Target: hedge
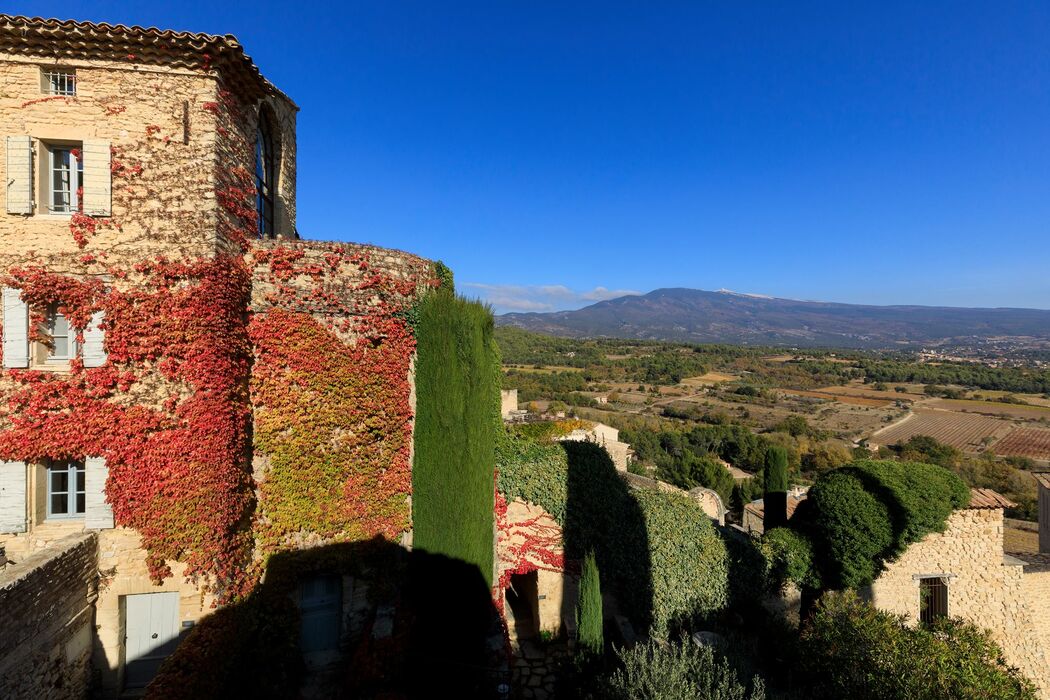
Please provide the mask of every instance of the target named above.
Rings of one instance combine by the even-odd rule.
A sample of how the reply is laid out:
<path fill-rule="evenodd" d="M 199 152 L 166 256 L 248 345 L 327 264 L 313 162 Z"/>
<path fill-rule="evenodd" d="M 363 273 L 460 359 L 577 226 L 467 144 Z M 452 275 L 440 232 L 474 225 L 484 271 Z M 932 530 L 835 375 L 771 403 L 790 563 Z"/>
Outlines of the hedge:
<path fill-rule="evenodd" d="M 618 600 L 637 626 L 663 637 L 677 621 L 724 607 L 728 595 L 726 547 L 698 504 L 684 495 L 646 489 L 631 489 L 617 472 L 604 448 L 585 442 L 542 443 L 505 434 L 497 449 L 498 489 L 508 500 L 520 499 L 543 507 L 563 528 L 567 558 L 580 560 L 593 548 L 604 579 L 617 592 Z"/>
<path fill-rule="evenodd" d="M 493 566 L 493 539 L 492 516 L 494 508 L 493 469 L 496 432 L 499 428 L 499 357 L 493 334 L 492 312 L 481 304 L 453 296 L 449 291 L 440 289 L 421 300 L 417 338 L 416 389 L 417 399 L 414 438 L 414 461 L 412 473 L 413 547 L 476 564 L 490 585 Z"/>
<path fill-rule="evenodd" d="M 810 490 L 808 499 L 799 508 L 791 522 L 792 527 L 811 537 L 817 566 L 825 586 L 836 589 L 861 587 L 870 584 L 882 570 L 885 562 L 894 560 L 910 545 L 930 533 L 943 531 L 949 516 L 954 509 L 965 507 L 969 501 L 969 490 L 958 476 L 938 466 L 913 462 L 881 461 L 864 460 L 822 475 Z"/>

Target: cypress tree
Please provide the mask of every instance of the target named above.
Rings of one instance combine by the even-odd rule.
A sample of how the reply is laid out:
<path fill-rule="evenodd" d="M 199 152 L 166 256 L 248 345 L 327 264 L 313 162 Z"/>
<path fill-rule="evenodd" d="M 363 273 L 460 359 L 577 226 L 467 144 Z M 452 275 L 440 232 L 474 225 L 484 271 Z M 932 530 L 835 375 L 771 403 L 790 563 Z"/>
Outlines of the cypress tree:
<path fill-rule="evenodd" d="M 603 610 L 600 586 L 599 572 L 593 551 L 589 551 L 583 562 L 580 583 L 578 604 L 576 614 L 578 640 L 582 651 L 596 655 L 601 654 L 603 650 Z"/>
<path fill-rule="evenodd" d="M 774 528 L 785 525 L 787 521 L 787 491 L 788 483 L 787 476 L 788 456 L 786 451 L 783 447 L 771 446 L 766 451 L 764 466 L 764 512 L 763 523 L 764 531 L 768 532 Z"/>

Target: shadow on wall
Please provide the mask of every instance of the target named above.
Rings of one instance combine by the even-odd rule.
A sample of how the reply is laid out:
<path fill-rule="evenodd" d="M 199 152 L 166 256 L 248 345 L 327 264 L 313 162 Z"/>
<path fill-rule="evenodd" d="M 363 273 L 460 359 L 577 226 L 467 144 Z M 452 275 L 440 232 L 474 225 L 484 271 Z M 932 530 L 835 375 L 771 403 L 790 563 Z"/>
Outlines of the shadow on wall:
<path fill-rule="evenodd" d="M 654 594 L 648 530 L 644 515 L 628 484 L 621 478 L 608 454 L 602 447 L 590 442 L 566 441 L 559 443 L 566 453 L 568 466 L 566 508 L 563 527 L 567 568 L 578 574 L 580 563 L 589 551 L 594 551 L 600 575 L 603 591 L 613 591 L 622 613 L 632 622 L 633 630 L 620 630 L 628 636 L 648 630 L 653 622 L 653 600 Z M 563 621 L 573 623 L 577 595 L 575 578 L 566 576 L 563 600 L 570 609 L 564 611 Z M 620 637 L 619 642 L 631 641 Z"/>
<path fill-rule="evenodd" d="M 158 700 L 243 697 L 266 698 L 400 698 L 431 697 L 437 688 L 463 698 L 495 698 L 508 673 L 501 622 L 488 587 L 477 566 L 438 555 L 408 551 L 380 538 L 364 542 L 339 544 L 273 555 L 267 565 L 263 580 L 249 598 L 219 610 L 201 621 L 163 665 L 145 695 Z"/>

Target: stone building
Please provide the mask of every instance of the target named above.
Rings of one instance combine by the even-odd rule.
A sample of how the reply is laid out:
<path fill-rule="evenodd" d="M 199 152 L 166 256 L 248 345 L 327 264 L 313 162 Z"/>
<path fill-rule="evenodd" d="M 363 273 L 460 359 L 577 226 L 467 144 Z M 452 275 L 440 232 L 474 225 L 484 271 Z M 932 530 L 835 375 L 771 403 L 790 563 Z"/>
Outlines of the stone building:
<path fill-rule="evenodd" d="M 3 288 L 3 363 L 0 386 L 0 545 L 10 562 L 0 576 L 0 602 L 6 635 L 21 624 L 32 634 L 0 660 L 0 697 L 80 697 L 90 683 L 108 698 L 147 683 L 166 654 L 214 606 L 252 585 L 264 552 L 336 540 L 346 533 L 292 533 L 280 530 L 282 502 L 273 495 L 276 465 L 251 439 L 264 428 L 266 377 L 247 374 L 254 353 L 256 368 L 265 367 L 266 329 L 291 322 L 276 310 L 308 317 L 351 349 L 363 337 L 369 352 L 399 337 L 398 311 L 432 281 L 432 264 L 412 255 L 363 246 L 301 243 L 296 228 L 296 104 L 264 78 L 234 37 L 0 15 L 0 161 L 6 185 L 0 195 L 0 276 Z M 411 447 L 411 346 L 406 340 L 387 354 L 384 396 L 398 406 L 391 453 L 398 473 L 408 473 Z M 65 601 L 51 612 L 70 611 L 57 629 L 31 624 L 40 606 L 18 603 L 43 579 L 50 588 L 30 595 Z M 358 535 L 408 536 L 408 493 L 391 495 L 400 505 L 386 521 L 370 523 Z M 340 591 L 320 587 L 311 602 L 337 610 L 344 602 Z M 267 522 L 266 532 L 248 530 L 253 510 Z M 10 665 L 35 668 L 33 688 Z M 56 567 L 78 571 L 74 576 L 40 576 Z"/>
<path fill-rule="evenodd" d="M 592 423 L 588 421 L 588 427 L 575 429 L 569 434 L 558 438 L 562 440 L 585 441 L 597 444 L 605 448 L 617 469 L 622 472 L 626 472 L 634 454 L 629 444 L 619 440 L 619 430 L 610 426 L 596 422 Z"/>
<path fill-rule="evenodd" d="M 1014 505 L 989 489 L 973 489 L 969 507 L 953 512 L 944 532 L 931 534 L 909 547 L 899 559 L 890 563 L 865 593 L 877 608 L 907 616 L 912 621 L 928 621 L 943 616 L 960 617 L 988 630 L 1003 648 L 1007 661 L 1016 666 L 1041 687 L 1041 697 L 1050 697 L 1050 618 L 1045 611 L 1050 595 L 1050 561 L 1036 555 L 1024 560 L 1003 553 L 1003 508 Z"/>

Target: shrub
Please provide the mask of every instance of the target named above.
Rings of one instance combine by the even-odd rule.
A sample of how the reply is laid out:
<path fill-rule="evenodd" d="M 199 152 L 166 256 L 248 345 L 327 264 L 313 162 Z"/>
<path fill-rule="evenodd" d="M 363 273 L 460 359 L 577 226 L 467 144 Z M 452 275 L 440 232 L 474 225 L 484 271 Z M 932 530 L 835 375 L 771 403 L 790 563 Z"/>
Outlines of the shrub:
<path fill-rule="evenodd" d="M 1020 700 L 1035 700 L 1034 686 L 1015 669 L 1006 664 L 1001 650 L 986 631 L 959 620 L 945 619 L 931 625 L 909 626 L 903 617 L 880 611 L 851 593 L 828 593 L 821 600 L 801 635 L 803 669 L 814 684 L 808 696 L 820 698 L 863 698 L 894 700 L 901 698 L 950 698 Z"/>
<path fill-rule="evenodd" d="M 767 579 L 773 587 L 779 588 L 785 583 L 790 582 L 804 590 L 817 590 L 822 586 L 813 561 L 812 544 L 808 538 L 794 530 L 784 527 L 778 527 L 766 532 L 762 539 L 761 548 L 766 564 Z"/>
<path fill-rule="evenodd" d="M 493 338 L 493 317 L 488 307 L 453 296 L 450 292 L 440 289 L 424 298 L 420 307 L 417 344 L 416 383 L 417 401 L 414 435 L 414 462 L 412 472 L 413 543 L 416 548 L 477 564 L 485 579 L 491 583 L 493 560 L 492 516 L 494 508 L 493 470 L 496 433 L 499 429 L 499 371 L 498 351 Z"/>
<path fill-rule="evenodd" d="M 856 462 L 849 466 L 823 474 L 810 490 L 808 500 L 793 519 L 792 526 L 811 536 L 823 583 L 832 588 L 860 587 L 871 583 L 881 570 L 884 562 L 894 560 L 910 544 L 930 533 L 943 531 L 946 522 L 953 509 L 964 507 L 969 502 L 969 490 L 959 477 L 946 469 L 923 463 L 867 460 Z"/>
<path fill-rule="evenodd" d="M 689 640 L 670 644 L 653 641 L 617 651 L 622 666 L 602 682 L 600 697 L 616 700 L 765 700 L 765 690 L 763 680 L 757 676 L 753 678 L 749 688 L 740 681 L 737 674 L 722 657 L 716 655 L 710 646 L 700 646 Z"/>
<path fill-rule="evenodd" d="M 579 645 L 584 651 L 593 654 L 600 654 L 603 649 L 603 608 L 598 567 L 593 552 L 589 552 L 585 558 L 582 567 L 579 592 L 579 602 L 576 615 Z"/>

